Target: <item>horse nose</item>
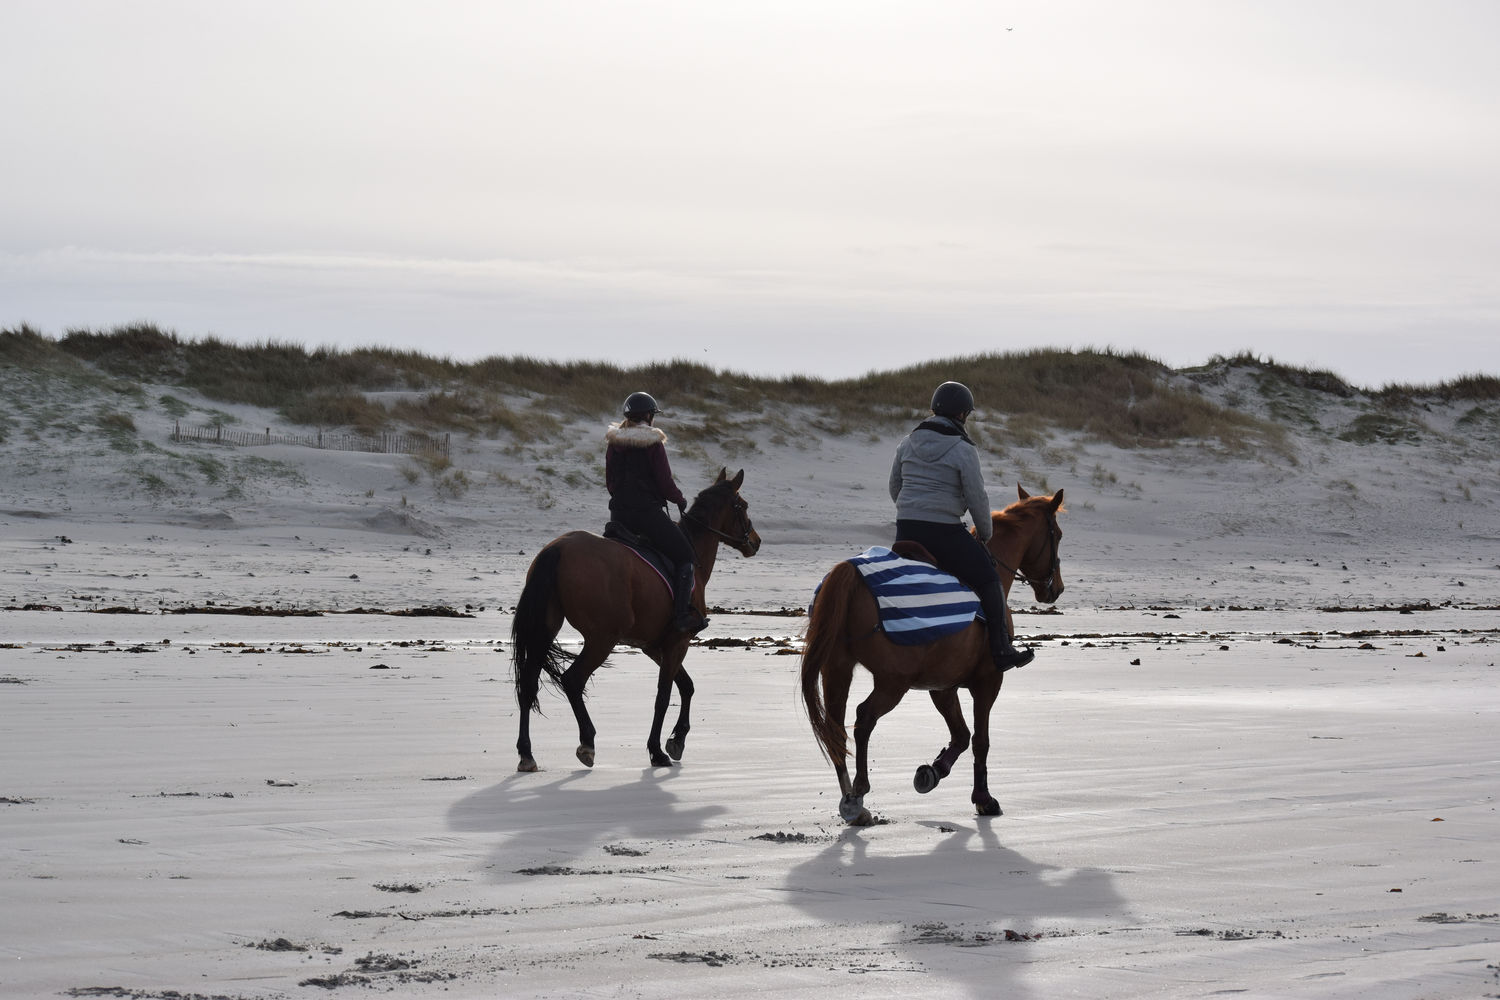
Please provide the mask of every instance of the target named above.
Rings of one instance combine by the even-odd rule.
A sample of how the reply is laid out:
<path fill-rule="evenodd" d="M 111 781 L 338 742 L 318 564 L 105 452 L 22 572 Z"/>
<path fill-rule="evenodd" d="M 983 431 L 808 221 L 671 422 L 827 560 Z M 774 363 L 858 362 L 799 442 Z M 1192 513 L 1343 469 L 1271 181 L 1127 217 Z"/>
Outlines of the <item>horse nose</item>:
<path fill-rule="evenodd" d="M 1054 572 L 1044 583 L 1033 583 L 1033 590 L 1038 601 L 1048 604 L 1054 604 L 1063 592 L 1064 586 L 1059 570 Z"/>

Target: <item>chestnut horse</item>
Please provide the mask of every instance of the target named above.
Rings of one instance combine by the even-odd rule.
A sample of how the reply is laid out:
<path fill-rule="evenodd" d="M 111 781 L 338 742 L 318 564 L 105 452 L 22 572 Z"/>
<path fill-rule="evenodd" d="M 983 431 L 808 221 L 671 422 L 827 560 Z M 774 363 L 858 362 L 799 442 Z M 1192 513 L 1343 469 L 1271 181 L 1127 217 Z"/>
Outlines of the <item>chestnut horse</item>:
<path fill-rule="evenodd" d="M 512 628 L 514 683 L 520 712 L 518 772 L 537 771 L 529 735 L 530 713 L 540 711 L 538 697 L 543 672 L 565 692 L 579 726 L 578 758 L 585 766 L 594 766 L 596 731 L 583 702 L 587 680 L 619 643 L 640 648 L 659 666 L 653 722 L 647 744 L 652 766 L 664 767 L 681 758 L 688 730 L 693 685 L 682 665 L 692 637 L 670 626 L 673 608 L 671 593 L 659 574 L 624 544 L 584 531 L 573 531 L 551 541 L 533 560 L 517 605 Z M 713 569 L 721 540 L 750 558 L 762 544 L 748 516 L 748 505 L 738 492 L 744 477 L 743 469 L 732 480 L 723 469 L 714 484 L 698 494 L 680 522 L 697 556 L 693 603 L 701 613 L 705 608 L 704 588 Z M 565 619 L 584 637 L 582 651 L 567 665 L 568 653 L 555 641 Z M 682 699 L 678 719 L 663 753 L 661 734 L 674 682 Z"/>
<path fill-rule="evenodd" d="M 876 603 L 853 564 L 843 561 L 826 576 L 811 608 L 801 668 L 802 695 L 817 741 L 836 771 L 841 791 L 840 816 L 851 825 L 867 825 L 873 821 L 862 800 L 870 788 L 868 776 L 868 744 L 877 721 L 897 706 L 909 689 L 926 690 L 950 729 L 950 742 L 931 764 L 919 767 L 914 784 L 919 793 L 931 792 L 969 745 L 972 737 L 963 717 L 957 689 L 969 688 L 974 704 L 974 784 L 971 799 L 980 815 L 1000 815 L 1002 810 L 987 788 L 987 757 L 990 746 L 989 717 L 1005 676 L 994 668 L 983 623 L 977 622 L 927 645 L 897 645 L 880 628 Z M 994 531 L 987 548 L 997 563 L 1005 593 L 1017 578 L 1030 584 L 1038 601 L 1051 604 L 1063 591 L 1058 551 L 1062 534 L 1055 517 L 1063 508 L 1063 493 L 1033 497 L 1018 486 L 1019 501 L 992 515 Z M 874 691 L 857 707 L 855 723 L 856 775 L 851 783 L 846 763 L 848 751 L 844 715 L 856 664 L 862 664 L 873 675 Z"/>

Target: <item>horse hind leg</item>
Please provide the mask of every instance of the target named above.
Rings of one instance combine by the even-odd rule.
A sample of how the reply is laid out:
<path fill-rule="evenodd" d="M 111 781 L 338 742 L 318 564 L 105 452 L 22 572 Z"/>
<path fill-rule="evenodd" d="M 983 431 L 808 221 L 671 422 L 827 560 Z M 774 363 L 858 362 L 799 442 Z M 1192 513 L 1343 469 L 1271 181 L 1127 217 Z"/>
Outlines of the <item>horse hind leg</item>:
<path fill-rule="evenodd" d="M 869 742 L 878 720 L 897 706 L 906 693 L 906 688 L 877 683 L 875 690 L 857 707 L 855 725 L 856 771 L 853 783 L 841 806 L 841 814 L 852 825 L 868 825 L 874 820 L 863 806 L 864 797 L 870 790 L 868 761 Z M 856 819 L 850 819 L 849 814 L 857 808 Z"/>
<path fill-rule="evenodd" d="M 541 668 L 527 670 L 517 667 L 516 672 L 516 687 L 519 710 L 518 735 L 516 746 L 518 757 L 517 773 L 530 773 L 539 771 L 539 767 L 533 755 L 530 727 L 532 715 L 536 712 L 541 685 Z M 555 636 L 561 625 L 551 627 L 548 637 Z M 555 652 L 550 649 L 539 655 L 551 658 Z M 559 657 L 565 655 L 557 651 Z"/>
<path fill-rule="evenodd" d="M 856 662 L 852 656 L 842 656 L 822 667 L 820 680 L 823 696 L 825 717 L 838 733 L 844 732 L 849 692 L 852 685 Z M 834 767 L 840 790 L 840 817 L 852 825 L 870 825 L 874 820 L 863 806 L 863 795 L 855 796 L 847 762 L 847 746 L 842 749 L 830 748 L 829 757 Z"/>
<path fill-rule="evenodd" d="M 562 678 L 561 685 L 575 716 L 579 729 L 579 743 L 576 753 L 577 759 L 587 767 L 593 767 L 596 755 L 595 748 L 596 731 L 586 707 L 584 696 L 587 683 L 593 672 L 602 664 L 613 648 L 613 643 L 586 638 L 582 649 Z"/>
<path fill-rule="evenodd" d="M 544 550 L 528 573 L 527 582 L 519 601 L 512 629 L 512 665 L 519 715 L 517 746 L 518 759 L 517 771 L 523 773 L 536 772 L 539 768 L 533 755 L 530 729 L 531 715 L 539 710 L 538 698 L 544 672 L 551 677 L 558 677 L 562 664 L 570 659 L 555 640 L 564 620 L 562 610 L 552 595 L 558 555 L 555 550 Z"/>
<path fill-rule="evenodd" d="M 531 773 L 540 770 L 533 755 L 530 733 L 530 717 L 533 711 L 527 706 L 536 702 L 539 686 L 537 678 L 522 682 L 520 689 L 519 731 L 516 746 L 519 760 L 517 768 L 518 773 Z"/>

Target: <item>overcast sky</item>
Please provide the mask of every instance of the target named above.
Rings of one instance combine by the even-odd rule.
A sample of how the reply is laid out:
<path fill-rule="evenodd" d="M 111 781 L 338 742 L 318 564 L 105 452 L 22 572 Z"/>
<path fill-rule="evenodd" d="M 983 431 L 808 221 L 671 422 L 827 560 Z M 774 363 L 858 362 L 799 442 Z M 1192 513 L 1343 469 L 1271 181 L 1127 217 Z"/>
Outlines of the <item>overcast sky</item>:
<path fill-rule="evenodd" d="M 944 357 L 1039 347 L 1136 349 L 1179 367 L 1242 351 L 1333 371 L 1365 386 L 1500 373 L 1500 7 L 1498 0 L 1061 0 L 897 3 L 884 0 L 479 0 L 475 2 L 2 0 L 0 21 L 0 328 L 27 323 L 47 334 L 147 320 L 186 336 L 344 346 L 379 344 L 468 360 L 497 354 L 633 362 L 685 358 L 740 372 L 842 377 Z"/>

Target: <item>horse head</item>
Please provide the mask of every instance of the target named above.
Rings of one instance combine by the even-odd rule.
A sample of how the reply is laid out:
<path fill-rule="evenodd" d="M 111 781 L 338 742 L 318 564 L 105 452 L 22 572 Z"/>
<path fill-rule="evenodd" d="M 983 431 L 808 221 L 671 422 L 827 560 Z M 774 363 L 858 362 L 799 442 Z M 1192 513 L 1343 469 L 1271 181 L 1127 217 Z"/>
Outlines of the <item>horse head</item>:
<path fill-rule="evenodd" d="M 1026 539 L 1015 569 L 1016 578 L 1030 584 L 1037 601 L 1047 604 L 1054 603 L 1064 590 L 1059 553 L 1062 531 L 1057 522 L 1057 514 L 1063 511 L 1064 491 L 1060 489 L 1051 496 L 1032 496 L 1018 484 L 1018 501 L 995 516 L 997 528 L 1002 518 L 1020 522 L 1016 528 Z"/>
<path fill-rule="evenodd" d="M 728 476 L 727 469 L 721 468 L 719 475 L 713 484 L 698 494 L 684 518 L 713 534 L 747 557 L 755 555 L 761 545 L 761 540 L 748 514 L 748 504 L 739 493 L 744 477 L 743 468 L 732 478 Z"/>

